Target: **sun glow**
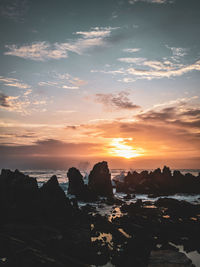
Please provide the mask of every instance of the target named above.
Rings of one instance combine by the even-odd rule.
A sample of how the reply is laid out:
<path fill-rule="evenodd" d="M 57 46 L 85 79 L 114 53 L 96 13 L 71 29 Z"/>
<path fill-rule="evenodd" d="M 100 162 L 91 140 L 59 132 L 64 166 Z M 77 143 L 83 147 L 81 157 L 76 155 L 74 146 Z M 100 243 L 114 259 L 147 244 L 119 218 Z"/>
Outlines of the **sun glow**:
<path fill-rule="evenodd" d="M 140 148 L 134 148 L 130 145 L 126 143 L 129 141 L 132 141 L 132 138 L 114 138 L 110 144 L 111 145 L 111 149 L 110 149 L 109 153 L 113 155 L 123 157 L 128 159 L 141 156 L 143 154 L 144 150 Z"/>

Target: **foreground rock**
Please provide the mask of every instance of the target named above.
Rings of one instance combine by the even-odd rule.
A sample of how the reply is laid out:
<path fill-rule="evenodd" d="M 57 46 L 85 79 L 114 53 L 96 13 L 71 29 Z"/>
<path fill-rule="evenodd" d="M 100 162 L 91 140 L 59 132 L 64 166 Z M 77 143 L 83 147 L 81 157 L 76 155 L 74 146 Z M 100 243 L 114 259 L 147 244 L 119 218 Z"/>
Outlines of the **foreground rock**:
<path fill-rule="evenodd" d="M 185 254 L 171 250 L 160 250 L 158 251 L 152 251 L 150 256 L 149 263 L 148 267 L 191 267 L 193 266 L 191 260 L 187 258 Z"/>
<path fill-rule="evenodd" d="M 69 178 L 68 194 L 75 195 L 77 199 L 85 201 L 95 201 L 97 198 L 96 194 L 91 190 L 89 189 L 87 185 L 84 184 L 83 177 L 79 170 L 73 167 L 68 170 L 67 174 L 68 180 Z"/>
<path fill-rule="evenodd" d="M 69 266 L 73 267 L 80 266 L 85 266 L 90 263 L 90 249 L 91 245 L 90 234 L 90 225 L 88 216 L 76 208 L 71 205 L 70 201 L 65 195 L 64 191 L 60 187 L 56 176 L 52 176 L 47 183 L 40 188 L 38 188 L 36 180 L 25 175 L 17 171 L 13 172 L 9 170 L 2 170 L 0 177 L 0 203 L 1 209 L 0 232 L 0 266 L 19 267 L 25 267 L 29 266 L 34 267 L 60 267 Z"/>
<path fill-rule="evenodd" d="M 29 217 L 33 217 L 37 210 L 36 205 L 36 201 L 38 198 L 39 191 L 36 179 L 28 177 L 28 176 L 21 173 L 17 170 L 13 172 L 9 170 L 2 169 L 0 177 L 0 208 L 2 216 L 1 215 L 1 220 L 23 218 L 25 219 Z"/>
<path fill-rule="evenodd" d="M 68 266 L 72 267 L 95 266 L 105 265 L 109 262 L 117 267 L 167 267 L 191 267 L 191 261 L 183 254 L 178 252 L 177 247 L 181 246 L 186 252 L 195 251 L 200 252 L 200 241 L 199 237 L 200 227 L 200 205 L 195 205 L 182 201 L 166 198 L 161 198 L 154 202 L 138 200 L 134 203 L 128 204 L 121 202 L 117 203 L 113 198 L 99 200 L 97 209 L 91 203 L 79 209 L 76 199 L 69 200 L 60 186 L 57 177 L 53 176 L 39 189 L 36 180 L 17 171 L 13 172 L 4 170 L 0 176 L 1 207 L 4 208 L 0 222 L 0 266 L 19 267 L 61 267 Z M 102 177 L 111 179 L 107 165 L 105 162 L 97 164 L 97 169 L 103 170 L 100 176 L 95 168 L 91 174 L 98 182 L 93 184 L 96 194 L 103 194 L 102 184 L 98 180 Z M 80 181 L 72 184 L 73 194 L 82 194 L 83 185 Z M 98 211 L 100 207 L 113 212 L 101 216 Z M 79 171 L 73 169 L 70 178 L 74 179 L 74 175 L 80 175 Z M 170 175 L 169 169 L 164 170 L 165 175 Z M 112 195 L 110 191 L 106 191 L 106 196 Z M 75 191 L 80 185 L 81 191 Z M 110 184 L 104 181 L 106 186 Z M 161 172 L 157 171 L 158 177 Z M 132 196 L 128 195 L 128 199 Z"/>
<path fill-rule="evenodd" d="M 73 209 L 71 204 L 69 200 L 62 189 L 59 185 L 57 177 L 54 174 L 39 190 L 39 197 L 40 203 L 38 203 L 38 209 L 39 209 L 41 213 L 41 217 L 42 217 L 46 220 L 52 221 L 56 221 L 60 219 L 63 220 L 68 221 L 70 220 L 72 215 L 73 215 Z"/>
<path fill-rule="evenodd" d="M 89 175 L 89 181 L 88 186 L 90 190 L 99 196 L 104 196 L 110 198 L 114 197 L 113 196 L 112 186 L 111 179 L 111 175 L 108 168 L 107 162 L 103 161 L 96 164 L 94 166 L 92 170 Z"/>

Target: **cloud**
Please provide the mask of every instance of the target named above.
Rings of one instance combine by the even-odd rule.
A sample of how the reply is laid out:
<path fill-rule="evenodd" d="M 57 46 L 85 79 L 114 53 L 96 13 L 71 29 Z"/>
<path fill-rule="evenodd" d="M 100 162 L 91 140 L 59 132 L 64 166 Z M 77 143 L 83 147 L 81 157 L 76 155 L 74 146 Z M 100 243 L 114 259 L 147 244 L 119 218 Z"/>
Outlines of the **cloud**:
<path fill-rule="evenodd" d="M 71 40 L 68 42 L 59 43 L 57 42 L 53 44 L 44 41 L 42 42 L 36 42 L 31 44 L 27 44 L 20 46 L 14 45 L 8 45 L 4 46 L 9 50 L 5 52 L 4 51 L 4 55 L 15 56 L 26 59 L 30 59 L 36 61 L 44 61 L 52 59 L 56 60 L 66 58 L 68 57 L 68 52 L 72 52 L 81 55 L 89 49 L 96 47 L 103 46 L 107 46 L 108 44 L 106 37 L 110 37 L 111 31 L 118 28 L 113 28 L 109 27 L 101 28 L 98 27 L 90 29 L 92 30 L 87 32 L 85 31 L 81 31 L 74 33 L 77 35 L 81 35 L 82 37 L 75 40 Z"/>
<path fill-rule="evenodd" d="M 126 63 L 132 63 L 139 64 L 143 63 L 146 59 L 144 58 L 138 57 L 140 58 L 134 57 L 130 57 L 126 58 L 118 58 L 118 61 Z"/>
<path fill-rule="evenodd" d="M 84 39 L 85 38 L 87 39 L 96 38 L 100 38 L 98 37 L 104 38 L 110 36 L 112 30 L 118 29 L 118 27 L 113 28 L 111 27 L 94 27 L 96 28 L 92 28 L 91 31 L 79 31 L 74 34 L 78 35 L 82 35 Z"/>
<path fill-rule="evenodd" d="M 194 71 L 200 71 L 200 60 L 198 60 L 192 64 L 184 65 L 185 64 L 175 63 L 173 62 L 168 60 L 160 61 L 152 60 L 148 60 L 145 58 L 130 57 L 126 58 L 118 58 L 118 61 L 131 64 L 129 68 L 122 68 L 115 70 L 91 70 L 91 72 L 101 72 L 107 74 L 116 74 L 126 76 L 121 79 L 119 79 L 119 81 L 126 82 L 133 82 L 139 79 L 144 79 L 148 80 L 174 77 L 181 76 L 187 73 Z"/>
<path fill-rule="evenodd" d="M 96 47 L 103 46 L 107 46 L 107 42 L 101 37 L 97 37 L 99 38 L 88 38 L 90 39 L 81 38 L 73 42 L 69 43 L 70 42 L 62 43 L 56 43 L 57 48 L 61 51 L 68 51 L 73 52 L 77 54 L 81 55 L 89 49 Z"/>
<path fill-rule="evenodd" d="M 29 115 L 34 112 L 38 112 L 38 111 L 42 112 L 46 111 L 43 106 L 47 104 L 46 100 L 44 100 L 38 99 L 32 96 L 28 96 L 31 94 L 32 90 L 29 91 L 29 90 L 24 93 L 20 95 L 16 96 L 8 96 L 3 93 L 0 92 L 0 109 L 2 109 L 6 111 L 20 113 L 23 115 Z M 0 127 L 4 127 L 4 124 L 2 126 L 0 121 Z M 9 122 L 8 124 L 5 124 L 5 126 L 7 125 L 9 128 Z M 42 109 L 38 110 L 41 105 Z"/>
<path fill-rule="evenodd" d="M 18 96 L 8 96 L 2 93 L 0 93 L 0 108 L 3 109 L 10 111 L 17 111 L 21 112 L 22 104 L 22 102 L 19 102 L 18 98 L 20 97 Z"/>
<path fill-rule="evenodd" d="M 46 81 L 41 81 L 43 82 L 39 82 L 38 85 L 41 86 L 53 86 L 57 87 L 59 85 L 58 82 L 48 81 L 44 82 Z"/>
<path fill-rule="evenodd" d="M 2 93 L 0 93 L 0 106 L 4 107 L 5 108 L 9 107 L 10 106 L 9 101 L 9 96 L 6 95 Z"/>
<path fill-rule="evenodd" d="M 0 148 L 1 152 L 0 157 L 1 167 L 18 168 L 27 168 L 27 166 L 35 168 L 43 168 L 66 169 L 72 166 L 77 166 L 78 163 L 79 165 L 81 160 L 87 157 L 88 159 L 102 153 L 102 146 L 97 143 L 91 143 L 87 142 L 77 143 L 64 142 L 59 140 L 53 139 L 43 139 L 34 142 L 33 144 L 25 145 L 1 145 Z"/>
<path fill-rule="evenodd" d="M 138 121 L 143 121 L 147 123 L 157 123 L 166 125 L 167 124 L 173 126 L 179 127 L 188 128 L 190 129 L 195 128 L 200 130 L 200 112 L 199 108 L 184 108 L 184 104 L 179 104 L 178 106 L 170 107 L 165 108 L 158 111 L 154 110 L 150 110 L 150 111 L 139 114 L 135 117 L 140 120 Z"/>
<path fill-rule="evenodd" d="M 52 80 L 50 81 L 42 81 L 37 84 L 40 86 L 44 86 L 60 88 L 66 89 L 73 90 L 79 89 L 80 87 L 85 85 L 86 83 L 87 85 L 87 81 L 83 80 L 78 77 L 74 77 L 68 73 L 61 73 L 53 72 L 48 75 L 50 76 Z"/>
<path fill-rule="evenodd" d="M 60 48 L 59 44 L 56 43 L 52 45 L 47 42 L 42 41 L 44 42 L 39 42 L 28 45 L 18 46 L 14 44 L 12 45 L 8 45 L 4 46 L 10 51 L 5 52 L 4 55 L 16 56 L 17 57 L 34 60 L 35 61 L 44 61 L 48 59 L 56 59 L 67 58 L 68 56 L 66 48 L 65 50 L 61 48 Z"/>
<path fill-rule="evenodd" d="M 175 69 L 166 69 L 147 70 L 132 68 L 127 69 L 127 73 L 138 77 L 144 79 L 149 79 L 147 80 L 162 78 L 168 78 L 178 76 L 180 76 L 186 73 L 196 70 L 196 71 L 200 71 L 200 61 L 196 61 L 196 62 L 190 65 L 186 65 L 182 67 Z M 157 66 L 158 68 L 158 65 Z"/>
<path fill-rule="evenodd" d="M 0 82 L 3 82 L 5 86 L 16 87 L 22 89 L 27 89 L 31 87 L 31 86 L 27 84 L 22 82 L 19 80 L 15 78 L 6 77 L 0 76 Z"/>
<path fill-rule="evenodd" d="M 193 97 L 176 98 L 178 99 L 167 101 L 167 102 L 155 104 L 153 107 L 154 109 L 159 108 L 163 108 L 163 106 L 177 106 L 182 107 L 180 106 L 185 105 L 189 103 L 189 102 L 199 98 L 198 96 L 192 96 Z"/>
<path fill-rule="evenodd" d="M 64 89 L 66 89 L 75 90 L 80 88 L 75 86 L 70 86 L 64 85 L 61 87 Z"/>
<path fill-rule="evenodd" d="M 31 94 L 32 92 L 31 88 L 30 90 L 29 88 L 28 90 L 24 92 L 24 96 L 27 96 Z"/>
<path fill-rule="evenodd" d="M 137 105 L 132 103 L 129 99 L 128 97 L 129 93 L 124 91 L 122 91 L 116 94 L 96 94 L 95 97 L 96 102 L 103 104 L 106 108 L 106 109 L 111 110 L 114 108 L 115 109 L 121 109 L 134 110 L 139 108 L 141 107 Z"/>
<path fill-rule="evenodd" d="M 170 49 L 173 55 L 173 56 L 178 57 L 185 57 L 183 56 L 187 55 L 187 51 L 188 49 L 180 47 L 171 47 L 167 45 L 165 46 L 169 49 Z"/>
<path fill-rule="evenodd" d="M 130 5 L 131 3 L 132 5 L 138 2 L 143 2 L 156 4 L 160 4 L 173 3 L 173 0 L 130 0 L 128 1 Z"/>
<path fill-rule="evenodd" d="M 134 53 L 138 52 L 142 49 L 138 48 L 127 48 L 122 50 L 125 52 L 132 53 Z"/>

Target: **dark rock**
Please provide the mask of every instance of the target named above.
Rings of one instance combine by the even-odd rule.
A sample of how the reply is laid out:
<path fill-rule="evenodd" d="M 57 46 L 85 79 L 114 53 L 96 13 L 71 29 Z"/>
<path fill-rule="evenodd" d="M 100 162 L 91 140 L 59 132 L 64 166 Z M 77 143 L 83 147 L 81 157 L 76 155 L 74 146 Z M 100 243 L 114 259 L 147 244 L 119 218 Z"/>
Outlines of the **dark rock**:
<path fill-rule="evenodd" d="M 88 186 L 90 190 L 99 196 L 112 197 L 113 197 L 112 185 L 111 180 L 111 175 L 108 168 L 107 162 L 103 161 L 104 162 L 100 162 L 95 165 L 89 175 L 89 181 Z"/>
<path fill-rule="evenodd" d="M 179 172 L 181 171 L 174 171 L 173 175 L 169 167 L 164 166 L 163 171 L 159 168 L 149 173 L 147 171 L 143 171 L 139 173 L 135 171 L 133 172 L 128 172 L 123 181 L 115 181 L 116 185 L 116 192 L 133 193 L 140 193 L 152 195 L 157 196 L 166 195 L 170 195 L 178 193 L 185 193 L 192 194 L 190 193 L 200 194 L 200 177 L 198 176 L 196 177 L 189 173 L 184 175 Z"/>
<path fill-rule="evenodd" d="M 183 267 L 191 267 L 193 266 L 191 260 L 187 258 L 185 254 L 183 253 L 172 250 L 159 250 L 157 251 L 152 251 L 150 256 L 149 263 L 148 267 L 163 267 L 161 266 L 170 267 L 178 266 Z"/>
<path fill-rule="evenodd" d="M 78 169 L 77 169 L 73 167 L 69 169 L 67 175 L 69 179 L 69 182 L 68 193 L 76 196 L 77 199 L 85 201 L 95 201 L 97 198 L 96 194 L 91 190 L 90 190 L 86 184 L 84 184 L 83 177 Z"/>
<path fill-rule="evenodd" d="M 131 198 L 131 194 L 128 194 L 122 198 L 126 199 L 124 200 L 130 200 Z"/>
<path fill-rule="evenodd" d="M 74 195 L 78 197 L 79 196 L 82 194 L 85 188 L 84 185 L 83 177 L 78 169 L 77 169 L 73 167 L 69 169 L 67 173 L 67 176 L 69 180 L 68 193 Z"/>
<path fill-rule="evenodd" d="M 13 172 L 9 170 L 2 169 L 0 177 L 0 204 L 1 212 L 4 216 L 3 217 L 4 219 L 9 218 L 25 218 L 27 219 L 35 216 L 35 212 L 38 212 L 35 206 L 35 202 L 38 196 L 38 187 L 36 179 L 23 174 L 17 170 Z"/>
<path fill-rule="evenodd" d="M 42 214 L 45 219 L 48 219 L 54 221 L 59 219 L 60 218 L 69 218 L 69 220 L 72 213 L 73 209 L 68 198 L 66 196 L 64 192 L 61 187 L 60 187 L 56 176 L 54 175 L 49 179 L 47 183 L 46 183 L 39 189 L 40 191 L 40 207 Z"/>

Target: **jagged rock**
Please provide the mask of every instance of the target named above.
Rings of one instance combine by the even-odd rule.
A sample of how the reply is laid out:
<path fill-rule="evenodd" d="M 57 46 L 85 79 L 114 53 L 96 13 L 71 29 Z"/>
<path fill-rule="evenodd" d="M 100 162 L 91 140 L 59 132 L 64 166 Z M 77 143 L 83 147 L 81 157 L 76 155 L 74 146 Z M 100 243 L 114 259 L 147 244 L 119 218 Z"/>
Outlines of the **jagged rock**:
<path fill-rule="evenodd" d="M 92 170 L 89 175 L 89 181 L 88 186 L 90 190 L 99 196 L 112 197 L 113 197 L 112 185 L 111 180 L 111 175 L 108 168 L 107 162 L 103 161 L 96 164 L 94 166 Z"/>
<path fill-rule="evenodd" d="M 95 201 L 97 198 L 96 194 L 90 190 L 86 184 L 84 184 L 83 177 L 78 169 L 77 169 L 73 167 L 68 170 L 67 175 L 69 179 L 69 182 L 68 193 L 76 196 L 77 199 L 85 201 Z"/>
<path fill-rule="evenodd" d="M 172 175 L 169 167 L 164 166 L 163 171 L 159 168 L 149 173 L 147 171 L 143 171 L 139 173 L 135 171 L 133 172 L 128 172 L 123 181 L 115 181 L 116 187 L 116 192 L 133 193 L 131 192 L 139 193 L 152 194 L 156 196 L 165 195 L 170 195 L 178 193 L 199 194 L 200 192 L 200 177 L 198 176 L 196 177 L 189 173 L 184 175 L 179 172 L 181 171 L 174 171 Z"/>
<path fill-rule="evenodd" d="M 187 258 L 185 254 L 183 253 L 172 250 L 159 250 L 157 251 L 152 251 L 151 253 L 148 267 L 191 267 L 193 266 L 191 260 Z"/>
<path fill-rule="evenodd" d="M 169 167 L 165 166 L 164 167 L 162 172 L 165 176 L 169 176 L 167 177 L 171 176 L 171 171 Z"/>
<path fill-rule="evenodd" d="M 59 218 L 69 218 L 72 213 L 73 208 L 61 187 L 60 187 L 56 176 L 54 174 L 48 181 L 48 182 L 43 185 L 40 189 L 40 191 L 41 211 L 45 219 L 50 219 L 55 220 Z"/>
<path fill-rule="evenodd" d="M 77 197 L 81 195 L 85 187 L 84 186 L 83 176 L 81 174 L 79 170 L 73 167 L 69 169 L 67 173 L 67 176 L 69 180 L 68 193 L 69 194 L 71 194 L 77 196 Z"/>

